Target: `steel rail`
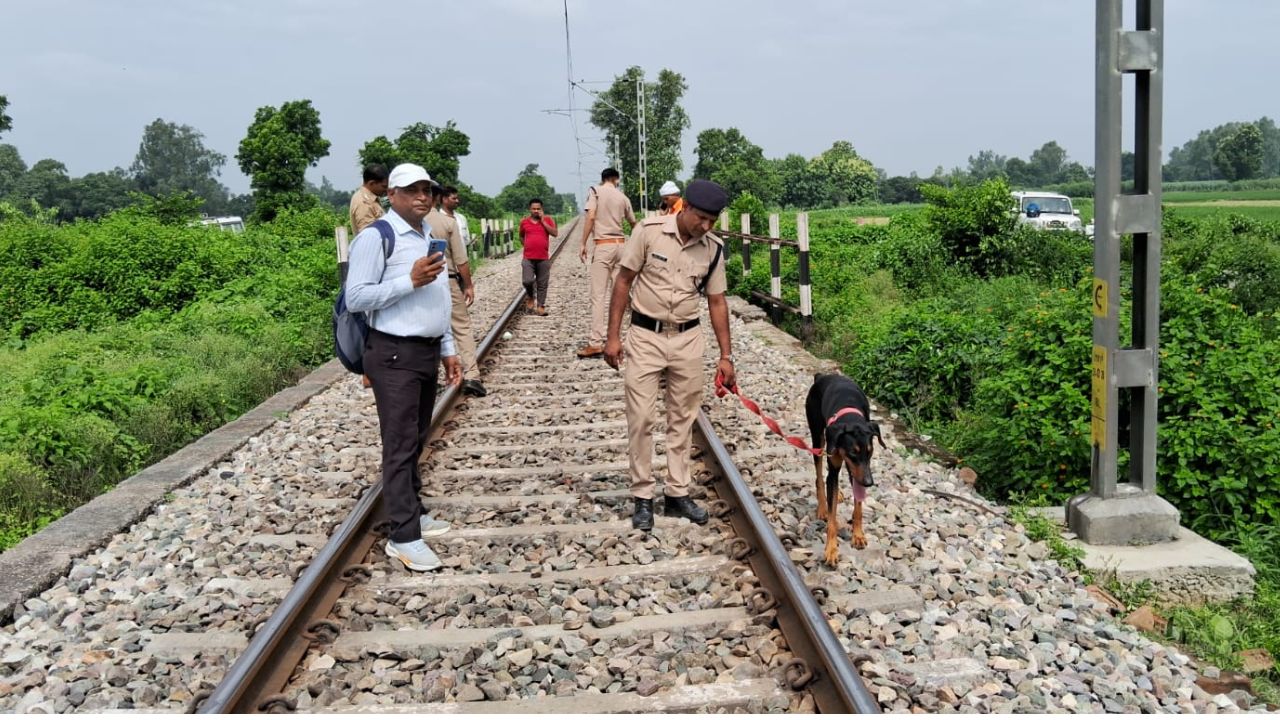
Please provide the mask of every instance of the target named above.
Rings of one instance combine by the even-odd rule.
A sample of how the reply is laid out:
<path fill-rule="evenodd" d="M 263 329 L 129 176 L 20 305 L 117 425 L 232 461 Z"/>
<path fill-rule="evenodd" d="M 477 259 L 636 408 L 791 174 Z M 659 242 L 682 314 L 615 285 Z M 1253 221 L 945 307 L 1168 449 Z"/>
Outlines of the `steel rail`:
<path fill-rule="evenodd" d="M 291 701 L 279 696 L 313 639 L 324 632 L 323 622 L 351 579 L 352 569 L 368 554 L 378 537 L 373 521 L 380 516 L 382 485 L 380 480 L 364 493 L 348 517 L 339 526 L 263 626 L 254 635 L 246 648 L 206 700 L 196 695 L 193 710 L 205 714 L 266 712 L 276 702 L 291 710 Z M 512 300 L 477 347 L 477 363 L 486 356 L 517 312 L 524 294 L 522 289 Z M 431 429 L 434 433 L 450 414 L 460 395 L 459 386 L 447 386 L 432 411 Z M 562 230 L 563 235 L 552 254 L 553 261 L 567 244 L 580 219 L 580 214 Z"/>
<path fill-rule="evenodd" d="M 776 602 L 777 620 L 791 650 L 803 662 L 788 669 L 788 680 L 793 690 L 809 689 L 822 713 L 880 713 L 880 704 L 871 694 L 831 628 L 815 597 L 815 590 L 806 586 L 784 545 L 760 507 L 704 411 L 699 410 L 696 426 L 704 442 L 704 460 L 711 459 L 719 469 L 715 483 L 718 495 L 725 504 L 716 514 L 728 519 L 745 544 L 732 554 L 735 559 L 748 561 L 756 575 Z"/>

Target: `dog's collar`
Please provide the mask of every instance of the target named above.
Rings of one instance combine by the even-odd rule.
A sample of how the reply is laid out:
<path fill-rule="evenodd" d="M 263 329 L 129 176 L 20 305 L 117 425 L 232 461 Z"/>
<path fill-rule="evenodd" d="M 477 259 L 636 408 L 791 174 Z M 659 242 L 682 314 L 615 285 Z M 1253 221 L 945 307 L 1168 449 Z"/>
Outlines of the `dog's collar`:
<path fill-rule="evenodd" d="M 827 421 L 827 425 L 829 426 L 833 424 L 841 417 L 847 414 L 855 414 L 859 416 L 865 417 L 859 409 L 851 407 L 846 407 L 839 410 Z"/>

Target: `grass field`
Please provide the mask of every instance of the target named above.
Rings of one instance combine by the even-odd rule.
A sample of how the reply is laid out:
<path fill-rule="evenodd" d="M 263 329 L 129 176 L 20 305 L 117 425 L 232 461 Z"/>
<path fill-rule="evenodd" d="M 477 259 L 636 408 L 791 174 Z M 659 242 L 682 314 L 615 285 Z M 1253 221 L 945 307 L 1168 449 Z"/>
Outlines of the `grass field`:
<path fill-rule="evenodd" d="M 1273 201 L 1280 202 L 1280 189 L 1262 190 L 1225 191 L 1203 192 L 1189 192 L 1185 191 L 1173 192 L 1165 192 L 1162 199 L 1166 203 L 1197 203 L 1222 201 L 1226 202 L 1247 201 Z"/>

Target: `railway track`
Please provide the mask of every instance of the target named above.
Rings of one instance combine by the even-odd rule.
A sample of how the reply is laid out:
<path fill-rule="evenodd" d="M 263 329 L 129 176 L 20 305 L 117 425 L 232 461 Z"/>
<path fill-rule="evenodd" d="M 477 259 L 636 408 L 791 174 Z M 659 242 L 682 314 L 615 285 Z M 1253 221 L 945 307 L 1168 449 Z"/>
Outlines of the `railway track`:
<path fill-rule="evenodd" d="M 880 704 L 868 693 L 819 607 L 826 593 L 805 587 L 781 537 L 771 527 L 704 413 L 696 425 L 694 497 L 713 510 L 707 526 L 659 516 L 652 534 L 631 530 L 621 376 L 599 360 L 581 361 L 573 355 L 586 323 L 585 269 L 570 256 L 555 263 L 548 317 L 526 315 L 518 295 L 495 321 L 479 347 L 489 396 L 474 400 L 447 389 L 436 406 L 434 435 L 424 456 L 425 503 L 434 516 L 452 523 L 449 534 L 429 541 L 446 563 L 436 574 L 413 574 L 386 558 L 377 526 L 380 487 L 365 492 L 212 693 L 196 695 L 191 706 L 201 712 L 305 711 L 310 712 L 563 712 L 784 711 L 815 707 L 825 712 L 878 712 Z M 656 473 L 664 468 L 662 426 L 658 427 Z M 756 456 L 790 452 L 781 448 L 753 451 Z M 577 248 L 573 226 L 563 247 Z"/>

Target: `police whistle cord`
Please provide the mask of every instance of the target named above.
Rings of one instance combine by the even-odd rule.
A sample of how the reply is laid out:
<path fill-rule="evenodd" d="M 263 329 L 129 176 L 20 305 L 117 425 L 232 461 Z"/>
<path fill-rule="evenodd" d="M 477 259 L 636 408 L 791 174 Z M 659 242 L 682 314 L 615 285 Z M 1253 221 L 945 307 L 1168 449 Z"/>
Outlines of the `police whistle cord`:
<path fill-rule="evenodd" d="M 761 411 L 757 403 L 742 394 L 736 383 L 733 387 L 726 387 L 723 383 L 723 375 L 717 371 L 715 378 L 715 393 L 718 398 L 731 393 L 738 397 L 745 408 L 759 417 L 762 421 L 772 432 L 781 437 L 789 444 L 818 458 L 823 455 L 823 451 L 812 448 L 799 437 L 784 434 L 778 422 Z"/>

